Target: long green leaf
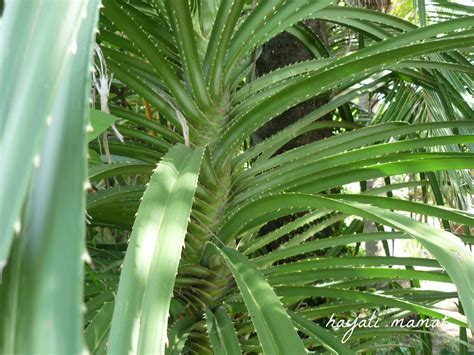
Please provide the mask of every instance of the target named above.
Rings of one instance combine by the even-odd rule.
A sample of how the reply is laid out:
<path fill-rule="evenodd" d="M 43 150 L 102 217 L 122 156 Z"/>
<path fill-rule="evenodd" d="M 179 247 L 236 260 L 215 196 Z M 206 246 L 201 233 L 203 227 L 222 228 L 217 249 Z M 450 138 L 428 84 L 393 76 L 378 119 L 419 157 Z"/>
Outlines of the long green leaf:
<path fill-rule="evenodd" d="M 176 320 L 176 323 L 171 326 L 168 333 L 168 344 L 165 353 L 167 355 L 181 355 L 186 342 L 193 327 L 196 323 L 196 319 L 188 317 Z"/>
<path fill-rule="evenodd" d="M 474 39 L 460 38 L 444 40 L 434 40 L 376 53 L 366 58 L 358 55 L 344 57 L 333 66 L 318 70 L 316 73 L 298 81 L 293 85 L 286 87 L 277 94 L 255 106 L 244 114 L 234 119 L 232 123 L 221 135 L 214 157 L 215 163 L 220 163 L 226 158 L 225 154 L 253 132 L 271 119 L 289 108 L 314 96 L 341 86 L 345 87 L 357 82 L 370 75 L 395 62 L 409 57 L 438 51 L 447 50 L 467 44 Z M 352 62 L 344 63 L 347 57 L 352 57 Z M 317 89 L 311 91 L 311 95 L 307 94 L 317 84 Z"/>
<path fill-rule="evenodd" d="M 2 19 L 1 41 L 2 93 L 0 100 L 0 114 L 5 123 L 2 127 L 2 154 L 5 154 L 0 175 L 2 197 L 0 252 L 0 263 L 5 265 L 13 235 L 13 223 L 18 220 L 16 239 L 6 269 L 0 292 L 0 352 L 5 354 L 20 353 L 77 354 L 83 351 L 82 328 L 83 261 L 85 228 L 84 207 L 84 187 L 86 180 L 86 130 L 88 115 L 92 53 L 98 16 L 99 1 L 50 2 L 14 1 L 7 3 Z M 20 209 L 24 211 L 20 218 Z"/>
<path fill-rule="evenodd" d="M 113 354 L 136 352 L 144 354 L 151 353 L 163 353 L 165 349 L 169 307 L 192 204 L 204 149 L 192 150 L 180 144 L 170 150 L 160 163 L 151 178 L 138 211 L 123 266 L 112 323 L 108 353 Z"/>
<path fill-rule="evenodd" d="M 299 330 L 303 331 L 304 333 L 320 342 L 327 348 L 332 352 L 336 354 L 340 354 L 344 355 L 355 354 L 352 350 L 342 343 L 327 330 L 313 322 L 298 314 L 293 312 L 288 313 Z"/>
<path fill-rule="evenodd" d="M 367 204 L 368 200 L 363 204 L 351 201 L 341 201 L 319 196 L 294 193 L 296 194 L 279 194 L 259 199 L 249 204 L 247 208 L 241 209 L 234 213 L 221 229 L 219 234 L 222 241 L 226 242 L 234 235 L 245 228 L 249 228 L 253 225 L 258 225 L 268 220 L 303 210 L 321 208 L 357 215 L 394 228 L 404 232 L 416 239 L 429 251 L 444 268 L 456 285 L 467 317 L 470 323 L 474 324 L 474 308 L 471 297 L 474 291 L 473 282 L 469 275 L 474 274 L 474 260 L 471 253 L 465 247 L 459 239 L 452 234 L 445 231 L 439 230 L 394 212 Z M 257 211 L 260 217 L 256 217 Z"/>
<path fill-rule="evenodd" d="M 96 313 L 94 317 L 91 321 L 86 328 L 84 332 L 84 339 L 88 347 L 91 354 L 105 354 L 105 346 L 107 339 L 110 327 L 114 306 L 114 302 L 106 302 Z"/>
<path fill-rule="evenodd" d="M 206 309 L 206 320 L 208 332 L 215 355 L 225 355 L 242 354 L 238 338 L 231 320 L 223 308 L 219 308 L 213 313 L 208 309 Z"/>
<path fill-rule="evenodd" d="M 96 9 L 92 10 L 95 1 L 87 6 L 84 1 L 77 1 L 70 4 L 65 2 L 56 8 L 51 3 L 35 2 L 13 2 L 8 4 L 2 17 L 0 44 L 2 88 L 0 99 L 0 116 L 2 120 L 0 135 L 0 148 L 3 158 L 2 168 L 0 172 L 1 194 L 2 203 L 9 208 L 2 208 L 1 218 L 0 259 L 0 274 L 5 264 L 14 233 L 15 222 L 19 228 L 20 212 L 36 162 L 38 162 L 38 152 L 45 138 L 46 132 L 54 120 L 62 120 L 62 117 L 54 117 L 52 113 L 55 104 L 71 91 L 74 84 L 73 79 L 79 75 L 86 77 L 89 71 L 88 67 L 80 74 L 71 67 L 83 68 L 83 62 L 89 63 L 89 57 L 85 58 L 79 51 L 89 52 L 90 32 L 96 24 Z M 30 63 L 31 57 L 35 59 L 35 66 Z M 23 168 L 17 169 L 20 161 Z M 82 81 L 81 85 L 85 85 L 87 81 Z M 63 35 L 57 36 L 58 30 Z M 69 85 L 63 83 L 69 80 Z M 82 136 L 78 130 L 77 135 Z M 78 100 L 82 99 L 82 93 Z"/>
<path fill-rule="evenodd" d="M 327 280 L 331 279 L 338 280 L 342 280 L 348 278 L 363 278 L 394 279 L 425 280 L 440 282 L 452 283 L 447 274 L 439 272 L 404 269 L 364 267 L 358 268 L 353 267 L 349 268 L 331 268 L 320 270 L 314 270 L 300 271 L 293 273 L 286 273 L 268 277 L 269 283 L 273 285 L 292 285 L 305 284 L 320 280 Z"/>
<path fill-rule="evenodd" d="M 442 319 L 446 317 L 447 321 L 464 327 L 467 325 L 465 317 L 459 313 L 447 311 L 438 308 L 427 306 L 410 301 L 396 298 L 391 295 L 386 295 L 379 292 L 365 292 L 353 290 L 347 290 L 335 288 L 325 287 L 299 286 L 284 286 L 276 288 L 276 292 L 279 296 L 288 297 L 294 299 L 304 299 L 308 297 L 326 297 L 338 299 L 357 300 L 372 302 L 381 306 L 389 306 L 404 309 L 434 317 L 438 319 Z"/>
<path fill-rule="evenodd" d="M 241 0 L 236 1 L 230 0 L 225 0 L 220 2 L 218 12 L 212 28 L 212 32 L 209 41 L 204 62 L 204 69 L 209 78 L 209 83 L 211 94 L 214 100 L 218 100 L 221 94 L 221 84 L 224 58 L 228 48 L 228 44 L 233 33 L 234 28 L 240 16 L 245 1 Z"/>
<path fill-rule="evenodd" d="M 246 18 L 245 23 L 240 26 L 233 37 L 226 57 L 226 65 L 228 70 L 242 55 L 248 55 L 253 48 L 267 41 L 289 27 L 304 19 L 315 15 L 323 8 L 332 2 L 329 0 L 323 0 L 315 2 L 310 2 L 302 0 L 295 0 L 288 2 L 279 0 L 271 1 L 269 0 L 258 4 L 254 11 Z"/>
<path fill-rule="evenodd" d="M 432 259 L 417 258 L 407 257 L 408 258 L 400 257 L 375 256 L 355 257 L 346 256 L 342 258 L 338 257 L 319 258 L 307 259 L 287 264 L 278 265 L 268 268 L 263 271 L 265 275 L 280 274 L 285 274 L 291 272 L 295 272 L 309 270 L 317 270 L 329 267 L 354 266 L 358 266 L 362 265 L 367 266 L 395 265 L 414 266 L 422 266 L 435 268 L 439 268 L 439 263 Z"/>
<path fill-rule="evenodd" d="M 192 89 L 193 95 L 198 105 L 202 109 L 208 109 L 211 104 L 207 88 L 205 84 L 196 42 L 197 42 L 191 16 L 191 10 L 187 2 L 173 0 L 165 2 L 168 10 L 168 15 L 174 26 L 175 34 L 175 40 L 177 41 L 183 68 L 185 72 L 188 82 Z"/>
<path fill-rule="evenodd" d="M 162 53 L 155 47 L 153 42 L 146 36 L 143 30 L 138 23 L 134 14 L 128 14 L 124 11 L 121 3 L 116 1 L 104 0 L 104 14 L 114 22 L 134 43 L 157 71 L 160 75 L 161 79 L 165 82 L 169 89 L 173 94 L 179 105 L 191 122 L 207 123 L 205 119 L 194 103 L 186 92 L 174 69 L 164 57 Z"/>
<path fill-rule="evenodd" d="M 224 246 L 220 247 L 215 246 L 225 259 L 236 280 L 255 327 L 264 354 L 305 354 L 306 351 L 289 318 L 289 317 L 275 293 L 259 271 L 241 254 L 233 249 Z"/>

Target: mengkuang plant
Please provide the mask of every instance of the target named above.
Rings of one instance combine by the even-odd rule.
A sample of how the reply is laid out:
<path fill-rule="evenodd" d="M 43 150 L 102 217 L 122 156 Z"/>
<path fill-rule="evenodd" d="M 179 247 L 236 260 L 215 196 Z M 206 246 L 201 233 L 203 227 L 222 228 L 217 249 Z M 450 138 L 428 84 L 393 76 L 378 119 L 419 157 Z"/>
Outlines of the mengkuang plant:
<path fill-rule="evenodd" d="M 0 348 L 3 353 L 79 353 L 85 349 L 94 354 L 228 354 L 251 353 L 279 354 L 420 351 L 432 353 L 431 334 L 427 327 L 414 330 L 406 343 L 406 328 L 355 329 L 347 343 L 341 340 L 345 331 L 324 327 L 333 313 L 345 318 L 377 311 L 383 323 L 409 316 L 445 320 L 460 327 L 459 338 L 454 340 L 462 354 L 468 351 L 468 330 L 474 323 L 472 235 L 474 216 L 468 209 L 472 191 L 473 146 L 472 61 L 474 10 L 467 6 L 440 1 L 427 12 L 421 0 L 417 9 L 421 27 L 392 15 L 327 0 L 155 0 L 104 0 L 99 15 L 98 2 L 7 2 L 2 19 L 2 141 L 3 167 L 1 171 L 2 209 L 0 315 Z M 284 32 L 293 35 L 314 58 L 256 76 L 254 67 L 263 45 Z M 315 97 L 322 99 L 314 110 L 263 140 L 254 140 L 257 131 L 286 111 Z M 390 256 L 387 241 L 414 239 L 430 254 L 429 258 Z M 95 32 L 99 48 L 95 60 L 111 89 L 92 94 L 92 105 L 86 101 L 91 87 L 91 66 Z M 333 135 L 288 150 L 281 148 L 306 133 L 326 129 Z M 384 178 L 385 186 L 348 192 L 343 186 Z M 368 256 L 360 245 L 382 240 L 387 256 Z M 455 284 L 457 292 L 420 288 L 423 280 Z M 459 312 L 450 312 L 436 306 L 442 300 L 459 298 Z M 326 25 L 327 42 L 310 29 L 308 18 Z M 408 200 L 396 192 L 407 188 L 417 192 Z M 85 133 L 88 115 L 93 132 Z M 112 122 L 116 133 L 106 133 Z"/>

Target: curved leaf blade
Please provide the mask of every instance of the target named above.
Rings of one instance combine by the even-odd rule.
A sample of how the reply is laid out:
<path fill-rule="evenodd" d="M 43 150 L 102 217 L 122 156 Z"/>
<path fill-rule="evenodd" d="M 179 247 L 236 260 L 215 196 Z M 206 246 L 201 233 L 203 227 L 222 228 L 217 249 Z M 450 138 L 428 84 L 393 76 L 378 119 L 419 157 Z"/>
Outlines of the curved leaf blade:
<path fill-rule="evenodd" d="M 235 250 L 224 246 L 221 247 L 211 244 L 219 251 L 227 263 L 236 280 L 255 327 L 264 354 L 306 354 L 306 351 L 287 314 L 276 294 L 262 275 L 244 256 Z"/>
<path fill-rule="evenodd" d="M 83 291 L 84 221 L 84 187 L 86 175 L 86 125 L 88 117 L 91 60 L 98 17 L 99 0 L 66 2 L 8 2 L 3 13 L 0 33 L 2 92 L 0 99 L 2 168 L 0 172 L 1 199 L 0 277 L 0 352 L 5 354 L 20 353 L 80 353 L 83 347 L 81 335 L 83 313 L 81 309 Z M 5 275 L 1 275 L 8 256 Z M 18 237 L 13 241 L 14 228 Z"/>
<path fill-rule="evenodd" d="M 474 321 L 474 306 L 472 302 L 472 295 L 474 291 L 473 280 L 468 276 L 474 274 L 474 259 L 470 252 L 456 236 L 443 230 L 439 230 L 397 213 L 371 205 L 368 198 L 364 204 L 347 200 L 342 201 L 320 196 L 295 193 L 287 193 L 274 195 L 259 199 L 250 203 L 247 208 L 241 209 L 231 216 L 221 229 L 220 236 L 222 241 L 228 241 L 232 235 L 242 231 L 244 227 L 248 228 L 253 223 L 258 225 L 265 221 L 265 215 L 268 220 L 299 211 L 310 209 L 321 208 L 328 210 L 335 210 L 345 213 L 356 215 L 389 226 L 406 233 L 419 241 L 436 259 L 449 275 L 457 287 L 467 318 L 472 325 Z M 257 211 L 261 218 L 255 217 Z"/>
<path fill-rule="evenodd" d="M 206 320 L 208 332 L 215 355 L 226 355 L 241 354 L 242 352 L 237 335 L 231 320 L 223 308 L 218 308 L 213 314 L 211 310 L 206 309 Z"/>
<path fill-rule="evenodd" d="M 313 322 L 298 314 L 293 312 L 289 312 L 290 316 L 297 327 L 299 329 L 312 338 L 313 338 L 320 342 L 329 350 L 333 353 L 337 354 L 348 355 L 356 353 L 342 343 L 327 330 Z"/>
<path fill-rule="evenodd" d="M 172 293 L 196 187 L 204 149 L 199 148 L 194 151 L 179 143 L 167 153 L 156 169 L 145 192 L 137 214 L 123 266 L 111 328 L 108 353 L 112 354 L 133 352 L 146 353 L 163 353 L 165 349 L 168 315 Z"/>

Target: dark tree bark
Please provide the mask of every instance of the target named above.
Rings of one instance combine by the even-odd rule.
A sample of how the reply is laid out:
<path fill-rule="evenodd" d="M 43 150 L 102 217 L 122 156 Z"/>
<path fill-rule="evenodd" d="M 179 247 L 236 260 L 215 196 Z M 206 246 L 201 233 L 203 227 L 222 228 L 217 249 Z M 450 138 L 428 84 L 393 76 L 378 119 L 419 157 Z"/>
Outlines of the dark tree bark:
<path fill-rule="evenodd" d="M 264 45 L 262 52 L 256 63 L 256 75 L 260 76 L 279 68 L 292 64 L 313 59 L 312 54 L 294 37 L 288 33 L 284 32 L 273 39 Z M 327 102 L 327 98 L 321 98 L 315 97 L 290 109 L 274 119 L 258 130 L 253 139 L 258 142 L 267 138 L 286 127 Z M 309 132 L 296 138 L 283 147 L 279 152 L 282 152 L 332 135 L 330 129 L 315 131 Z M 314 20 L 307 20 L 306 24 L 314 33 L 318 35 L 326 46 L 328 41 L 325 22 Z M 320 119 L 330 119 L 330 115 Z"/>

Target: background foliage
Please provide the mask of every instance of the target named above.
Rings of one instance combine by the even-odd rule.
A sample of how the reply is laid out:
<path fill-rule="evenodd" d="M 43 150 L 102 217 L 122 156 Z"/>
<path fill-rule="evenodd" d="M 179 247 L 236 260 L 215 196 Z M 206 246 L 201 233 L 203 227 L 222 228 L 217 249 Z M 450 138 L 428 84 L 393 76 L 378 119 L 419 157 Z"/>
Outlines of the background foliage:
<path fill-rule="evenodd" d="M 460 328 L 455 344 L 461 354 L 468 351 L 467 329 L 474 323 L 472 234 L 473 107 L 473 8 L 458 3 L 417 1 L 413 6 L 371 9 L 369 2 L 204 0 L 139 1 L 105 0 L 99 14 L 97 1 L 53 2 L 7 2 L 2 18 L 2 92 L 0 103 L 2 120 L 1 148 L 5 159 L 1 170 L 2 204 L 0 339 L 2 353 L 122 353 L 270 354 L 382 352 L 433 352 L 430 328 L 407 329 L 398 326 L 356 330 L 347 342 L 340 341 L 345 330 L 324 327 L 332 313 L 345 320 L 378 312 L 384 326 L 399 318 L 445 319 Z M 271 40 L 285 32 L 305 47 L 310 58 L 263 74 L 256 71 L 257 61 Z M 311 100 L 318 102 L 308 113 L 262 138 L 259 132 L 294 107 L 300 107 Z M 429 258 L 395 256 L 389 242 L 413 238 L 427 251 Z M 424 280 L 456 285 L 457 292 L 421 287 Z M 367 255 L 364 244 L 380 240 L 386 255 Z M 440 301 L 457 297 L 458 313 L 437 307 Z M 324 38 L 310 27 L 309 19 L 324 25 Z M 376 179 L 383 180 L 383 186 L 369 188 Z M 400 198 L 400 191 L 410 191 L 409 199 Z M 324 131 L 324 139 L 315 139 L 313 133 Z"/>

